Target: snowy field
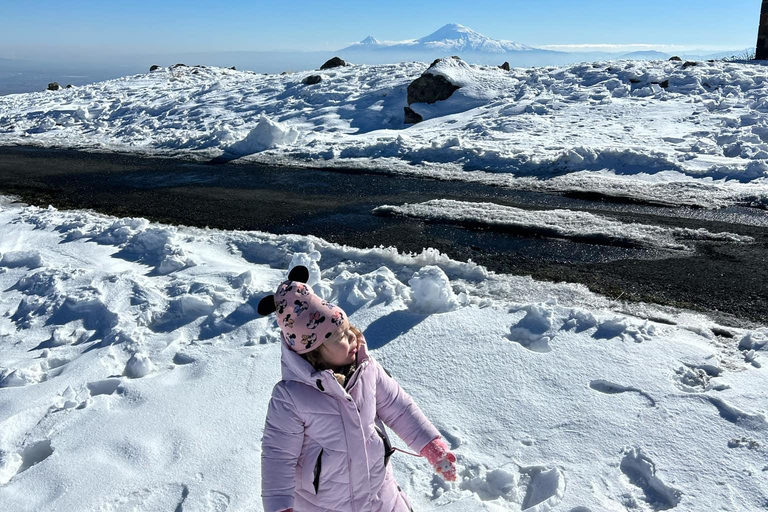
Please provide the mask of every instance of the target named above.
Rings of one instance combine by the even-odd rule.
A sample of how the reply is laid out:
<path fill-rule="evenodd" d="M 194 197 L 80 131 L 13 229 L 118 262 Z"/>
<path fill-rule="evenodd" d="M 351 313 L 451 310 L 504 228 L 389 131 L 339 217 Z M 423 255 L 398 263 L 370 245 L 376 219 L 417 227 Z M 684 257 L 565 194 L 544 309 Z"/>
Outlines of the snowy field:
<path fill-rule="evenodd" d="M 183 228 L 81 212 L 27 207 L 3 198 L 0 204 L 0 509 L 4 511 L 260 511 L 260 441 L 270 391 L 280 374 L 280 341 L 273 319 L 256 317 L 255 306 L 263 295 L 272 292 L 294 264 L 311 268 L 311 283 L 321 296 L 341 304 L 365 333 L 374 356 L 393 374 L 444 434 L 458 456 L 460 480 L 446 485 L 423 460 L 399 453 L 392 457 L 396 475 L 417 511 L 545 511 L 764 510 L 768 499 L 768 368 L 768 329 L 744 330 L 717 325 L 703 315 L 639 304 L 624 304 L 595 295 L 578 285 L 540 283 L 526 277 L 497 275 L 473 264 L 453 261 L 433 250 L 403 255 L 392 249 L 353 249 L 310 237 Z M 94 121 L 75 122 L 40 134 L 39 142 L 63 141 L 70 134 L 99 144 L 116 143 L 126 127 L 107 126 L 97 135 Z M 223 80 L 281 80 L 209 69 Z M 139 78 L 92 87 L 118 91 Z M 180 127 L 195 122 L 187 109 L 178 111 Z M 151 102 L 132 99 L 138 120 Z M 139 79 L 146 84 L 169 79 L 164 73 Z M 344 143 L 362 139 L 340 134 Z"/>
<path fill-rule="evenodd" d="M 442 179 L 467 180 L 516 188 L 560 192 L 586 191 L 662 204 L 718 207 L 735 204 L 763 207 L 768 205 L 768 67 L 753 64 L 717 62 L 615 61 L 560 67 L 501 69 L 446 59 L 429 70 L 462 87 L 448 99 L 429 105 L 417 102 L 410 106 L 426 120 L 413 126 L 402 123 L 408 84 L 426 71 L 426 63 L 403 63 L 377 66 L 353 65 L 328 70 L 269 75 L 219 68 L 176 67 L 70 89 L 0 97 L 0 143 L 184 156 L 202 159 L 220 157 L 296 165 L 371 168 L 398 173 L 413 173 Z M 307 86 L 302 81 L 311 74 L 321 74 L 321 83 Z"/>

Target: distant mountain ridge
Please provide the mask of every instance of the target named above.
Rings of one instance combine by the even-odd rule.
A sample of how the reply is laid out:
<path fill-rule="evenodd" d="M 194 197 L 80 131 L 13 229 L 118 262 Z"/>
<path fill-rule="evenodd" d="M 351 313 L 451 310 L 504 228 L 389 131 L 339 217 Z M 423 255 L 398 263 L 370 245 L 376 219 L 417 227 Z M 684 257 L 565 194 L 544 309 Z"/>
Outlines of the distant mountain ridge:
<path fill-rule="evenodd" d="M 340 50 L 341 52 L 368 51 L 374 51 L 378 50 L 389 52 L 401 51 L 412 52 L 428 52 L 437 50 L 445 52 L 456 51 L 473 52 L 495 54 L 502 54 L 507 52 L 530 51 L 538 49 L 513 41 L 492 39 L 460 24 L 450 23 L 430 34 L 421 38 L 397 42 L 387 41 L 381 41 L 370 35 L 360 42 Z"/>
<path fill-rule="evenodd" d="M 468 62 L 483 64 L 500 64 L 504 61 L 508 61 L 514 66 L 564 65 L 582 61 L 626 59 L 633 60 L 667 60 L 672 54 L 654 50 L 628 52 L 605 52 L 599 51 L 567 52 L 543 49 L 529 46 L 519 42 L 490 38 L 468 27 L 455 23 L 450 23 L 424 37 L 399 41 L 380 40 L 371 35 L 358 42 L 335 52 L 353 62 L 372 64 L 378 64 L 408 60 L 421 60 L 429 62 L 435 58 L 451 55 L 458 55 Z M 688 60 L 703 60 L 745 55 L 749 54 L 748 50 L 725 51 L 714 53 L 704 50 L 682 51 L 677 55 Z"/>

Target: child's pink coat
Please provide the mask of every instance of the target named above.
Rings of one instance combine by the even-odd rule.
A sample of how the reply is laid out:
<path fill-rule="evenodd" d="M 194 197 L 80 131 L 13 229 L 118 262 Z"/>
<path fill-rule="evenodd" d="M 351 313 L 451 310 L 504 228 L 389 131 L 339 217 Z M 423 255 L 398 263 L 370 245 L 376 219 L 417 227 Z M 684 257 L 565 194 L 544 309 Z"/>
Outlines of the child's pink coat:
<path fill-rule="evenodd" d="M 296 512 L 328 511 L 339 512 L 407 512 L 410 508 L 407 499 L 398 487 L 389 464 L 385 465 L 381 421 L 388 426 L 417 453 L 439 433 L 409 396 L 367 351 L 364 342 L 359 344 L 357 356 L 358 368 L 345 389 L 338 383 L 331 370 L 316 372 L 309 363 L 282 343 L 282 380 L 274 387 L 267 415 L 262 444 L 262 497 L 265 512 L 277 512 L 293 507 Z"/>

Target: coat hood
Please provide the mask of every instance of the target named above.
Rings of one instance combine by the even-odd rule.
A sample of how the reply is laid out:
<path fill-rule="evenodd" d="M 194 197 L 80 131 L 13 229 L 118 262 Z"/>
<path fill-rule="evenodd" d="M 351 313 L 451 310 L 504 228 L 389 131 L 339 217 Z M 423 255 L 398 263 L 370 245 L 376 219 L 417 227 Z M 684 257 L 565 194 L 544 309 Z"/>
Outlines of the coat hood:
<path fill-rule="evenodd" d="M 303 383 L 313 387 L 317 387 L 317 382 L 319 378 L 324 386 L 327 382 L 336 381 L 332 370 L 326 370 L 316 371 L 313 366 L 300 355 L 290 349 L 285 342 L 281 342 L 282 351 L 281 358 L 281 373 L 283 381 L 294 381 Z M 369 356 L 367 350 L 367 346 L 364 335 L 358 344 L 357 359 L 357 367 L 360 368 L 364 362 L 368 360 Z"/>

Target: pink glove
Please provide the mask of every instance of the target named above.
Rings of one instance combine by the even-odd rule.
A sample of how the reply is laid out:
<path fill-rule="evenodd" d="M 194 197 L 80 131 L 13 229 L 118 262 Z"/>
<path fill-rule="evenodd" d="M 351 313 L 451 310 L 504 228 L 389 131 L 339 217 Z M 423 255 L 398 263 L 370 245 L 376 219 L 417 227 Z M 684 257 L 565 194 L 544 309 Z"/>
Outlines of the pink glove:
<path fill-rule="evenodd" d="M 425 446 L 420 452 L 421 456 L 425 457 L 434 468 L 436 472 L 448 481 L 456 481 L 456 456 L 450 451 L 449 447 L 441 437 L 437 437 Z"/>

